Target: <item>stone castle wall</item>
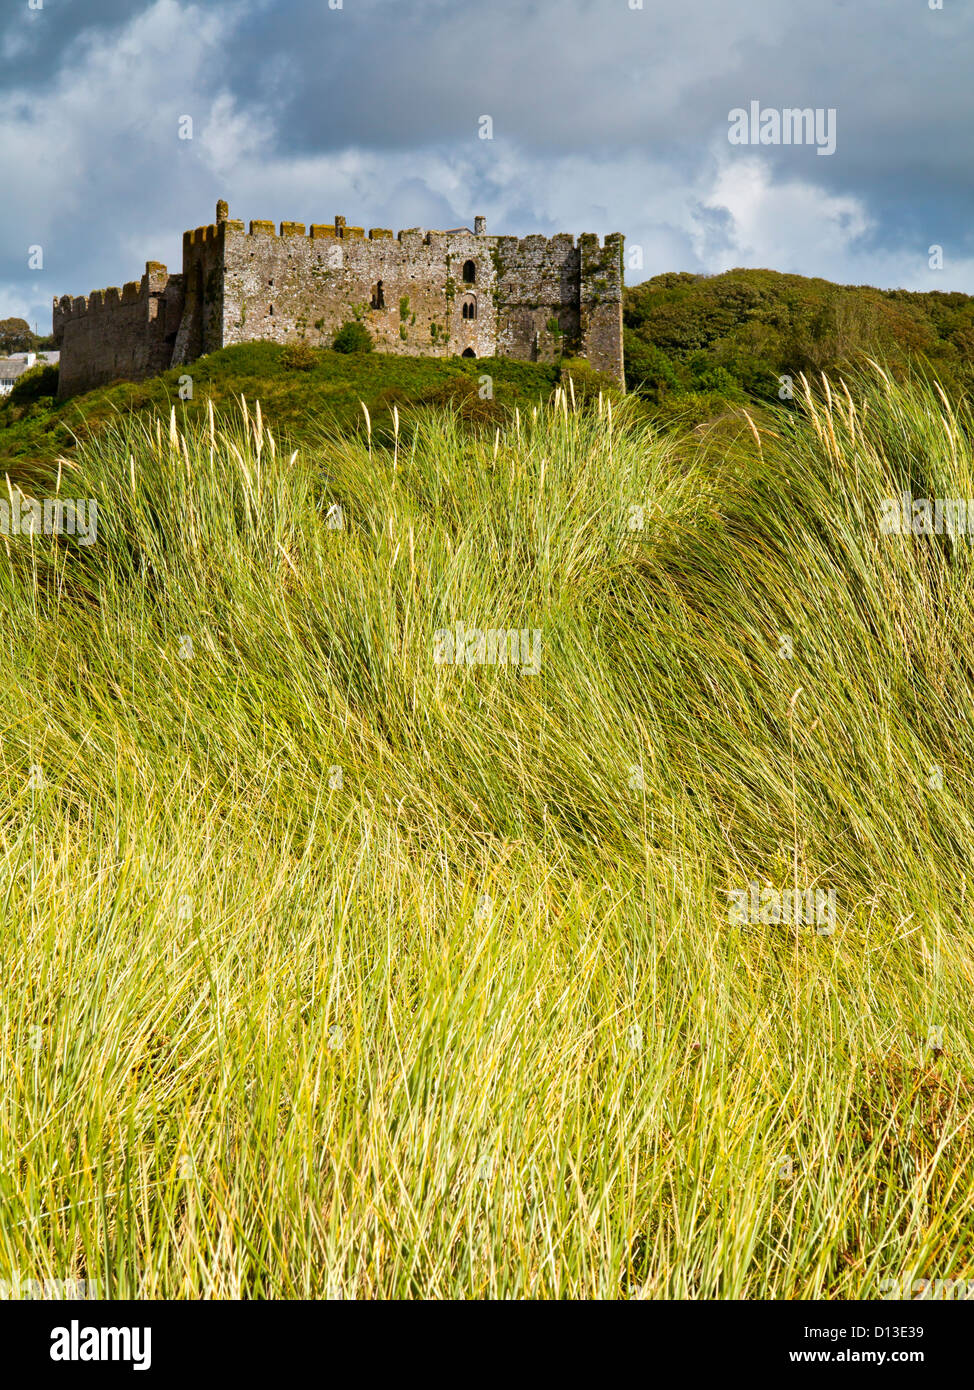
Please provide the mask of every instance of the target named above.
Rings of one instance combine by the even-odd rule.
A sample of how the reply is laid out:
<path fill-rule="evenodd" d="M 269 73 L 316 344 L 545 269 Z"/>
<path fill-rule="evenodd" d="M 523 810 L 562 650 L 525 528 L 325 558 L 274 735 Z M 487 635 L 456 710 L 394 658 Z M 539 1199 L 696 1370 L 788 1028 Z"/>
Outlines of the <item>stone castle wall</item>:
<path fill-rule="evenodd" d="M 391 232 L 350 227 L 338 216 L 333 224 L 251 222 L 247 230 L 220 202 L 215 223 L 184 234 L 182 275 L 169 276 L 164 267 L 150 262 L 141 283 L 54 303 L 54 333 L 62 353 L 61 397 L 119 378 L 135 380 L 195 359 L 222 346 L 256 340 L 329 346 L 342 323 L 356 318 L 367 327 L 378 351 L 397 354 L 504 356 L 550 362 L 562 354 L 586 356 L 593 366 L 622 382 L 622 236 L 570 236 L 489 237 L 479 217 L 473 230 Z"/>
<path fill-rule="evenodd" d="M 59 366 L 59 397 L 64 398 L 116 380 L 140 380 L 167 370 L 172 360 L 172 351 L 183 312 L 182 276 L 170 276 L 163 265 L 149 261 L 141 281 L 94 292 L 86 297 L 63 297 L 54 304 L 53 331 L 61 355 Z"/>

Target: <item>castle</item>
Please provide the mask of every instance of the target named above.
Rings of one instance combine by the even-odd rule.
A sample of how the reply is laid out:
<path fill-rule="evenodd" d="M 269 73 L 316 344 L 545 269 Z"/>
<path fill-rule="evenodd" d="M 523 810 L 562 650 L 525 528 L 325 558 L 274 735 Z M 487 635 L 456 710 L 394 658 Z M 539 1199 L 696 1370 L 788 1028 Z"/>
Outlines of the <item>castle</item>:
<path fill-rule="evenodd" d="M 342 324 L 355 318 L 365 324 L 378 351 L 411 355 L 503 357 L 552 362 L 561 354 L 585 356 L 593 367 L 623 383 L 622 310 L 623 236 L 578 236 L 487 236 L 484 217 L 476 217 L 474 229 L 388 231 L 347 226 L 342 216 L 331 225 L 282 222 L 278 232 L 272 222 L 231 220 L 226 202 L 219 201 L 214 224 L 184 233 L 182 273 L 170 275 L 163 264 L 148 261 L 142 281 L 54 301 L 53 330 L 60 357 L 59 396 L 65 398 L 117 379 L 141 380 L 230 344 L 261 340 L 329 347 Z"/>

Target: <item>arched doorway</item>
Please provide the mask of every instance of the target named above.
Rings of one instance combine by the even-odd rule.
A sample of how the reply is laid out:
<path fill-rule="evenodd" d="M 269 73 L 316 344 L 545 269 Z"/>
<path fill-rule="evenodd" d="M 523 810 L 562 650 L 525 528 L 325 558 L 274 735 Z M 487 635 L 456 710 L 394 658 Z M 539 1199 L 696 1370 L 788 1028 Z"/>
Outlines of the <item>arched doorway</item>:
<path fill-rule="evenodd" d="M 476 358 L 476 353 L 473 348 L 469 347 L 465 349 L 461 355 L 465 358 Z"/>

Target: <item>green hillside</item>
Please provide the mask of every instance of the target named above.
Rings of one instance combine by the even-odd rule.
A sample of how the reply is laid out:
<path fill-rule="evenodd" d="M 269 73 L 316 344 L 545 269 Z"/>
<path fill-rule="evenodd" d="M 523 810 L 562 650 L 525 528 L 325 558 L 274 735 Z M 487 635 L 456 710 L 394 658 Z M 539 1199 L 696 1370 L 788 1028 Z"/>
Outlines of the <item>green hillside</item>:
<path fill-rule="evenodd" d="M 282 440 L 298 445 L 326 421 L 337 431 L 364 424 L 362 403 L 371 411 L 375 431 L 382 437 L 391 427 L 392 405 L 405 412 L 418 407 L 452 404 L 463 419 L 473 423 L 499 421 L 512 406 L 529 407 L 548 397 L 565 367 L 504 359 L 422 358 L 367 352 L 297 351 L 263 341 L 226 348 L 142 383 L 119 382 L 58 404 L 53 397 L 58 385 L 54 368 L 38 369 L 24 376 L 0 410 L 0 472 L 16 473 L 49 465 L 59 454 L 72 454 L 77 441 L 97 434 L 121 414 L 153 418 L 177 403 L 181 422 L 189 426 L 205 418 L 210 401 L 219 415 L 236 410 L 240 396 L 260 402 Z M 180 380 L 187 373 L 192 379 L 192 400 L 180 400 Z M 572 368 L 580 384 L 583 376 L 600 381 L 579 362 Z M 492 381 L 489 389 L 480 379 L 486 376 Z"/>
<path fill-rule="evenodd" d="M 974 297 L 959 293 L 924 293 L 838 285 L 825 280 L 762 270 L 737 269 L 715 276 L 668 272 L 626 289 L 624 315 L 627 386 L 663 409 L 702 407 L 698 397 L 778 402 L 782 376 L 849 371 L 867 355 L 879 359 L 899 377 L 911 367 L 933 375 L 955 396 L 968 392 L 974 379 Z"/>
<path fill-rule="evenodd" d="M 800 374 L 846 376 L 862 368 L 866 357 L 881 361 L 896 380 L 915 375 L 936 378 L 953 398 L 964 398 L 974 383 L 974 297 L 959 293 L 887 291 L 762 270 L 734 270 L 714 277 L 670 272 L 625 289 L 624 312 L 627 387 L 638 398 L 633 407 L 662 423 L 692 424 L 724 415 L 732 406 L 789 403 L 787 377 L 797 386 Z M 363 402 L 380 437 L 389 435 L 392 405 L 402 411 L 451 404 L 468 424 L 499 425 L 510 407 L 537 405 L 570 370 L 579 389 L 614 387 L 577 360 L 547 364 L 498 359 L 433 358 L 292 348 L 259 342 L 227 348 L 143 383 L 119 382 L 62 403 L 55 402 L 56 372 L 50 368 L 28 373 L 0 409 L 0 470 L 15 475 L 47 466 L 122 414 L 150 418 L 177 402 L 181 421 L 190 426 L 212 405 L 220 416 L 235 408 L 240 396 L 259 402 L 285 443 L 302 444 L 324 421 L 338 431 L 364 427 Z M 193 400 L 180 401 L 180 378 L 192 376 Z M 483 375 L 491 377 L 490 395 L 481 385 Z"/>

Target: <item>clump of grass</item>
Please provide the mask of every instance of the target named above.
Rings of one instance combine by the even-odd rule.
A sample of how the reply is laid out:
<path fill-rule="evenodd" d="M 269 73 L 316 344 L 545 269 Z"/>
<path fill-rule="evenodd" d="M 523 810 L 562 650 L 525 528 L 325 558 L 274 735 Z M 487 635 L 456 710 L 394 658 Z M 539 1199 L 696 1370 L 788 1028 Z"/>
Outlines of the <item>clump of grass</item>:
<path fill-rule="evenodd" d="M 881 536 L 877 509 L 886 495 L 972 496 L 970 416 L 927 391 L 873 376 L 807 390 L 801 411 L 714 435 L 659 435 L 618 401 L 576 410 L 566 393 L 473 433 L 448 408 L 419 411 L 393 441 L 320 431 L 298 454 L 280 449 L 258 406 L 242 399 L 237 422 L 118 419 L 83 444 L 60 478 L 61 495 L 98 499 L 97 544 L 8 537 L 0 553 L 4 645 L 0 781 L 0 909 L 5 979 L 0 1106 L 0 1277 L 91 1277 L 111 1296 L 874 1297 L 884 1278 L 970 1277 L 972 1054 L 965 1023 L 972 978 L 965 850 L 971 827 L 971 559 L 960 539 Z M 728 920 L 727 890 L 750 883 L 835 889 L 835 932 Z M 457 625 L 540 633 L 540 669 L 436 662 L 437 635 Z"/>

